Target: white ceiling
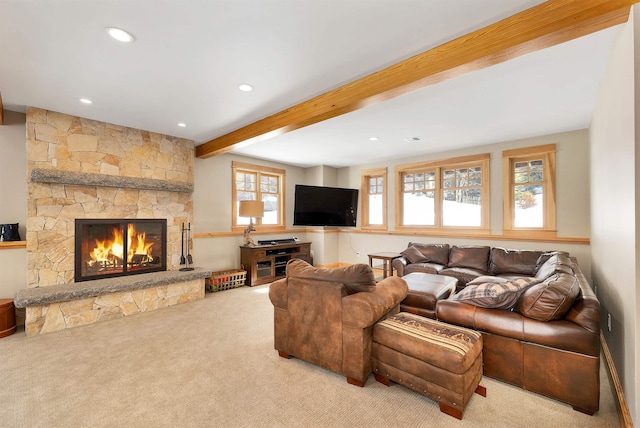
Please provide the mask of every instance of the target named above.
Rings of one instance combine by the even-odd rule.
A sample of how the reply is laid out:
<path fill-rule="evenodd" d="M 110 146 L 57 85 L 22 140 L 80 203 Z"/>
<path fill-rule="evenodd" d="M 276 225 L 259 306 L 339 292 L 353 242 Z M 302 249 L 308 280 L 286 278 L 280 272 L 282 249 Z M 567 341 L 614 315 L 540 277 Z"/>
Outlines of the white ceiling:
<path fill-rule="evenodd" d="M 0 90 L 5 109 L 19 111 L 31 106 L 191 139 L 200 144 L 433 47 L 542 2 L 528 0 L 85 0 L 0 0 Z M 616 29 L 611 29 L 519 58 L 262 142 L 234 150 L 241 154 L 303 166 L 327 165 L 336 167 L 372 163 L 378 161 L 588 127 L 600 81 Z M 133 44 L 124 45 L 109 38 L 104 28 L 114 26 L 128 30 L 137 38 Z M 237 84 L 247 82 L 256 88 L 251 94 L 238 91 Z M 418 136 L 423 141 L 408 144 L 403 139 Z M 78 102 L 84 96 L 94 102 L 87 106 Z M 380 138 L 376 143 L 368 140 L 371 135 Z"/>

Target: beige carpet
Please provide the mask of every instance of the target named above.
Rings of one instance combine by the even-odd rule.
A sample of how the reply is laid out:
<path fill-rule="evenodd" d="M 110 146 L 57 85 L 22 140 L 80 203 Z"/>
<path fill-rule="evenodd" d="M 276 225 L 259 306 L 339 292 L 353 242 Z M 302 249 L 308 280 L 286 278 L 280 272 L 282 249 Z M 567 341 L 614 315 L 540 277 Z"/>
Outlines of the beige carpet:
<path fill-rule="evenodd" d="M 398 385 L 383 386 L 370 377 L 364 389 L 349 385 L 343 377 L 295 359 L 287 360 L 279 357 L 273 347 L 272 307 L 268 298 L 268 285 L 253 288 L 245 287 L 206 295 L 204 300 L 94 325 L 28 338 L 21 332 L 0 340 L 0 427 L 321 427 L 474 427 L 478 426 L 531 427 L 616 427 L 618 422 L 611 391 L 605 372 L 601 374 L 601 411 L 592 417 L 573 411 L 570 406 L 485 377 L 483 383 L 489 392 L 486 398 L 474 395 L 461 422 L 440 412 L 437 403 Z"/>

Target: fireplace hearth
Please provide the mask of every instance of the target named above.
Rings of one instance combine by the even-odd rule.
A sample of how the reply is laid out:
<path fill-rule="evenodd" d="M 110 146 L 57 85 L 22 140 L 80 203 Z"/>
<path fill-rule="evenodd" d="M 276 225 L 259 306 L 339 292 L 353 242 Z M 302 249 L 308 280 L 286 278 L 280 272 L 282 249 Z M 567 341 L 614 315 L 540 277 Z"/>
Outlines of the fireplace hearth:
<path fill-rule="evenodd" d="M 166 219 L 75 219 L 75 282 L 161 271 L 166 271 L 167 223 Z"/>

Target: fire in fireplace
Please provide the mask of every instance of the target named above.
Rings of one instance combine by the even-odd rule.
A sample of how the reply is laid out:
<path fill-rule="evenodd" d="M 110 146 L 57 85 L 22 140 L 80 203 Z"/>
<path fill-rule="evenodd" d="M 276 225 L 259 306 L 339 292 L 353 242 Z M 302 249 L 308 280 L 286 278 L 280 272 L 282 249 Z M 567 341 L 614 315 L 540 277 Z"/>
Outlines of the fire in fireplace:
<path fill-rule="evenodd" d="M 166 270 L 166 254 L 167 224 L 166 219 L 75 219 L 75 282 L 103 278 L 153 272 Z"/>

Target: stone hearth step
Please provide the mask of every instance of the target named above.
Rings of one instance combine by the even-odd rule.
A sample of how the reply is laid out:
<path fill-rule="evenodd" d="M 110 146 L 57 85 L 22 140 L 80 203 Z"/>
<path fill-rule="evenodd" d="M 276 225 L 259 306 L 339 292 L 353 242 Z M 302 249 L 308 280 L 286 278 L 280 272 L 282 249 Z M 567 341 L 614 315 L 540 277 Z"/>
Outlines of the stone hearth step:
<path fill-rule="evenodd" d="M 198 279 L 203 279 L 211 276 L 211 270 L 196 268 L 192 271 L 166 271 L 119 277 L 94 280 L 60 285 L 23 289 L 18 291 L 14 303 L 17 308 L 24 308 L 30 306 L 39 306 L 68 301 L 100 296 L 123 291 L 131 291 Z"/>

